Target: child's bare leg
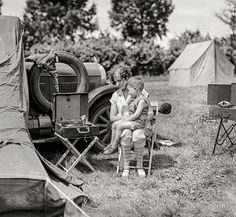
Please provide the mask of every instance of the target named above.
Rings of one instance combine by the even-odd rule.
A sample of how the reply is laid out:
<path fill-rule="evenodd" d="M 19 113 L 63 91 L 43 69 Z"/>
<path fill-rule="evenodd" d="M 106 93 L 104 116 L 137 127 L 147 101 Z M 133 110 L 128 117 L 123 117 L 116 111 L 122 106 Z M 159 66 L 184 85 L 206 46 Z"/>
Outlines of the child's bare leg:
<path fill-rule="evenodd" d="M 117 149 L 120 139 L 122 133 L 124 129 L 131 129 L 132 124 L 131 122 L 123 121 L 117 124 L 113 142 L 111 145 L 111 147 L 107 150 L 103 152 L 104 154 L 109 155 L 115 153 Z"/>
<path fill-rule="evenodd" d="M 121 122 L 117 125 L 115 134 L 113 142 L 111 146 L 114 147 L 118 147 L 118 144 L 122 133 L 124 129 L 131 129 L 132 123 L 128 121 L 125 121 Z"/>
<path fill-rule="evenodd" d="M 116 131 L 116 129 L 118 125 L 120 122 L 121 121 L 117 121 L 112 124 L 112 128 L 111 141 L 111 145 L 113 142 L 115 137 Z"/>
<path fill-rule="evenodd" d="M 115 149 L 117 149 L 117 147 L 112 147 L 113 142 L 115 137 L 116 131 L 116 129 L 118 125 L 121 121 L 117 121 L 112 124 L 112 129 L 111 140 L 110 144 L 105 147 L 107 148 L 105 148 L 103 153 L 107 155 L 112 154 L 110 153 L 114 153 Z"/>

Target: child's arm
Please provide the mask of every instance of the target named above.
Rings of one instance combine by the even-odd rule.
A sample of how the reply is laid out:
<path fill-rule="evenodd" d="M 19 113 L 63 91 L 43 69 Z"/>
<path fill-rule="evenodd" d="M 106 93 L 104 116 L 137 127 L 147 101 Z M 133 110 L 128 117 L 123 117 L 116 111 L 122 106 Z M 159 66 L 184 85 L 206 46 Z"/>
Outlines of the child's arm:
<path fill-rule="evenodd" d="M 140 100 L 139 102 L 136 110 L 135 113 L 124 119 L 127 121 L 132 121 L 138 118 L 141 114 L 143 110 L 146 105 L 146 104 L 145 100 Z"/>

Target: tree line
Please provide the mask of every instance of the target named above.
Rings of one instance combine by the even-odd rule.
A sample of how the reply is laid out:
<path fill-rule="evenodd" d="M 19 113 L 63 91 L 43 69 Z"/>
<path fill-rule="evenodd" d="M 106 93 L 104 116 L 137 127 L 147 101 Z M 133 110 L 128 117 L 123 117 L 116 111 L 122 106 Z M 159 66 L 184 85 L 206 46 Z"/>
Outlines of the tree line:
<path fill-rule="evenodd" d="M 111 9 L 109 12 L 110 26 L 120 33 L 121 37 L 117 38 L 108 32 L 104 32 L 100 30 L 97 18 L 97 5 L 86 0 L 26 0 L 23 18 L 25 25 L 24 41 L 27 54 L 46 52 L 51 49 L 61 50 L 65 50 L 73 53 L 83 61 L 97 61 L 103 65 L 108 72 L 113 65 L 123 62 L 131 67 L 133 74 L 157 75 L 165 73 L 166 69 L 174 62 L 188 43 L 204 41 L 209 39 L 214 40 L 221 48 L 232 63 L 236 63 L 236 5 L 236 0 L 225 0 L 226 6 L 223 10 L 214 15 L 231 28 L 232 32 L 229 36 L 220 38 L 212 38 L 208 35 L 202 35 L 199 30 L 193 31 L 187 30 L 175 38 L 169 41 L 169 49 L 164 49 L 155 42 L 156 37 L 162 38 L 168 31 L 167 26 L 168 20 L 175 8 L 171 0 L 111 0 Z"/>

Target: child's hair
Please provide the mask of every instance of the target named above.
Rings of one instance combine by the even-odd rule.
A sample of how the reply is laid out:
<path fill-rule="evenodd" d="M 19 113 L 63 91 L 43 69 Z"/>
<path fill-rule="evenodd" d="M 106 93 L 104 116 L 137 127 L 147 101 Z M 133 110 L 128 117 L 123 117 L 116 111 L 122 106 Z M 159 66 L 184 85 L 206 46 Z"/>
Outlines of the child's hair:
<path fill-rule="evenodd" d="M 115 84 L 114 77 L 114 76 L 116 73 L 120 73 L 121 78 L 125 80 L 128 80 L 132 75 L 132 73 L 129 67 L 122 64 L 118 64 L 118 65 L 113 66 L 110 71 L 109 74 L 109 78 L 113 84 Z"/>
<path fill-rule="evenodd" d="M 134 88 L 134 89 L 142 91 L 144 87 L 144 81 L 142 77 L 140 76 L 133 76 L 135 77 L 131 77 L 128 81 L 128 85 Z"/>

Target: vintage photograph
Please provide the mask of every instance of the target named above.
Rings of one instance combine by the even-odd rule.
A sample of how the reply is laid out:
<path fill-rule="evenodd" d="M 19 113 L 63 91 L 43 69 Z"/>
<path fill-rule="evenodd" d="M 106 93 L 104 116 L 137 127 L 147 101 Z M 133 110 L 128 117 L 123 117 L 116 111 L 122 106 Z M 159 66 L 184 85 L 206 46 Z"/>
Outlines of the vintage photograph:
<path fill-rule="evenodd" d="M 179 217 L 236 217 L 236 32 L 236 0 L 58 0 L 0 0 L 0 217 Z"/>

